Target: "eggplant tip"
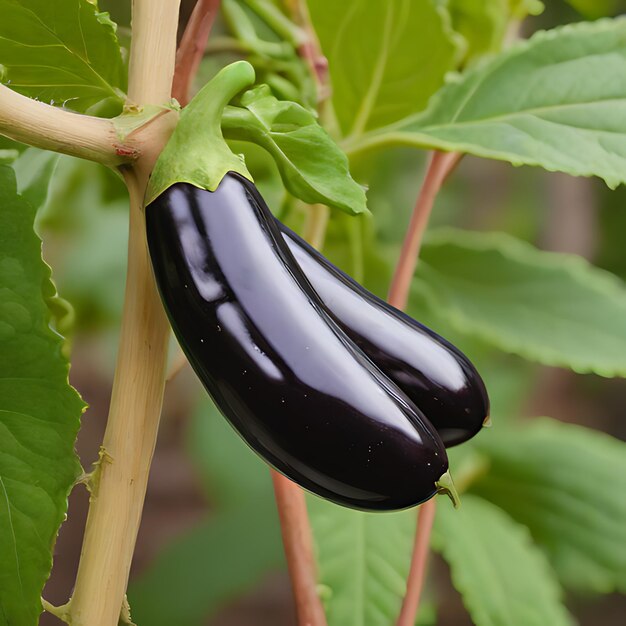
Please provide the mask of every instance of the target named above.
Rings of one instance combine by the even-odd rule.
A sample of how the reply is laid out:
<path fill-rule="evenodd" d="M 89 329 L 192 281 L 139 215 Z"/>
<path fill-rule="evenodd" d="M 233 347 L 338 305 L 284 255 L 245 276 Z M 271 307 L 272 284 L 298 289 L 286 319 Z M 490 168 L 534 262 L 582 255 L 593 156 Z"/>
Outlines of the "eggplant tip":
<path fill-rule="evenodd" d="M 492 421 L 490 415 L 487 415 L 484 419 L 482 423 L 483 427 L 488 428 L 492 427 Z"/>
<path fill-rule="evenodd" d="M 448 496 L 452 502 L 455 509 L 459 508 L 461 503 L 460 498 L 455 486 L 451 475 L 449 471 L 446 471 L 435 483 L 438 494 L 444 494 Z"/>

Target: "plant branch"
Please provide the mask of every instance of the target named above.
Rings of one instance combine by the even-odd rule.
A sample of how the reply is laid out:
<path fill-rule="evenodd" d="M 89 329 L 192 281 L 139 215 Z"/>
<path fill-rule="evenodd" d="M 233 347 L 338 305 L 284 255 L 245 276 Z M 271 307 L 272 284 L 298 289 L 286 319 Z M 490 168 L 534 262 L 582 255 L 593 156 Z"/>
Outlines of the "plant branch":
<path fill-rule="evenodd" d="M 299 626 L 326 626 L 326 619 L 323 607 L 317 593 L 316 568 L 313 546 L 312 534 L 308 518 L 305 495 L 301 488 L 280 473 L 273 470 L 271 472 L 278 511 L 281 524 L 281 530 L 288 568 L 296 604 L 297 622 Z"/>
<path fill-rule="evenodd" d="M 155 446 L 163 395 L 169 328 L 154 282 L 146 243 L 143 199 L 149 173 L 172 128 L 174 115 L 162 115 L 152 123 L 153 140 L 132 168 L 124 169 L 124 175 L 130 192 L 130 234 L 126 290 L 119 349 L 108 420 L 102 448 L 99 476 L 92 495 L 74 593 L 70 605 L 70 620 L 73 626 L 117 626 L 121 613 L 145 496 L 150 465 Z M 129 76 L 129 98 L 136 104 L 165 104 L 169 102 L 174 65 L 179 0 L 133 0 L 133 32 Z"/>
<path fill-rule="evenodd" d="M 135 150 L 123 145 L 116 135 L 114 124 L 109 120 L 75 113 L 37 101 L 22 95 L 3 85 L 0 85 L 0 134 L 12 139 L 33 146 L 95 161 L 111 166 L 116 166 L 128 161 L 134 156 Z"/>
<path fill-rule="evenodd" d="M 176 63 L 171 95 L 178 100 L 184 107 L 189 101 L 192 84 L 205 51 L 207 41 L 220 5 L 220 0 L 198 0 L 195 5 L 182 37 L 176 56 Z"/>
<path fill-rule="evenodd" d="M 229 36 L 219 36 L 215 37 L 212 37 L 205 48 L 205 55 L 224 53 L 232 53 L 242 55 L 248 55 L 253 52 L 252 46 L 248 43 Z"/>
<path fill-rule="evenodd" d="M 330 214 L 330 209 L 325 205 L 319 204 L 309 206 L 303 237 L 315 248 L 319 249 L 323 247 L 327 227 Z"/>
<path fill-rule="evenodd" d="M 407 583 L 407 590 L 396 626 L 414 626 L 418 612 L 423 587 L 425 579 L 426 567 L 428 560 L 430 537 L 435 517 L 436 507 L 436 501 L 434 497 L 418 507 L 417 523 L 412 558 Z"/>
<path fill-rule="evenodd" d="M 69 605 L 67 604 L 60 606 L 56 606 L 45 600 L 42 596 L 41 600 L 42 604 L 42 608 L 47 612 L 55 616 L 59 620 L 64 622 L 69 623 L 69 613 L 68 609 Z"/>
<path fill-rule="evenodd" d="M 416 267 L 421 244 L 436 197 L 446 177 L 458 162 L 461 157 L 460 153 L 450 153 L 434 152 L 428 167 L 411 219 L 391 285 L 388 297 L 389 303 L 400 309 L 404 309 L 407 304 L 411 281 Z"/>
<path fill-rule="evenodd" d="M 128 96 L 130 101 L 142 105 L 150 104 L 159 105 L 170 103 L 175 62 L 176 38 L 180 0 L 133 0 L 133 19 L 129 71 L 129 87 Z"/>
<path fill-rule="evenodd" d="M 404 309 L 407 303 L 412 279 L 415 269 L 423 237 L 437 194 L 445 180 L 459 161 L 462 155 L 458 153 L 449 153 L 433 152 L 410 222 L 388 296 L 389 303 L 400 309 Z M 429 550 L 430 538 L 435 515 L 436 503 L 433 497 L 419 507 L 413 553 L 407 583 L 407 588 L 397 626 L 414 626 L 419 607 L 422 589 L 424 582 Z"/>
<path fill-rule="evenodd" d="M 178 352 L 172 361 L 166 375 L 166 382 L 168 383 L 178 376 L 184 368 L 188 365 L 188 361 L 186 356 L 182 350 L 178 347 Z"/>

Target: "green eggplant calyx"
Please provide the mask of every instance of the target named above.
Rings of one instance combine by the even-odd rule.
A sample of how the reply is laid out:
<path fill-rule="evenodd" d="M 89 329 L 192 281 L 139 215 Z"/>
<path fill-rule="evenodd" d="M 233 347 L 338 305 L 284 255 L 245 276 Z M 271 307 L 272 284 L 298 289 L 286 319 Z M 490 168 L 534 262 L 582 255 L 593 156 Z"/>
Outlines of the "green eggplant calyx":
<path fill-rule="evenodd" d="M 201 189 L 215 191 L 224 176 L 229 172 L 236 172 L 248 179 L 252 179 L 241 156 L 233 154 L 222 136 L 221 125 L 222 112 L 233 97 L 254 83 L 255 75 L 253 67 L 247 61 L 239 61 L 225 67 L 201 89 L 186 107 L 182 110 L 178 124 L 156 163 L 147 188 L 145 204 L 149 204 L 171 186 L 180 182 L 189 183 Z"/>
<path fill-rule="evenodd" d="M 451 475 L 449 471 L 446 471 L 435 483 L 438 494 L 445 494 L 450 498 L 455 508 L 458 509 L 461 503 L 460 498 L 455 486 Z"/>

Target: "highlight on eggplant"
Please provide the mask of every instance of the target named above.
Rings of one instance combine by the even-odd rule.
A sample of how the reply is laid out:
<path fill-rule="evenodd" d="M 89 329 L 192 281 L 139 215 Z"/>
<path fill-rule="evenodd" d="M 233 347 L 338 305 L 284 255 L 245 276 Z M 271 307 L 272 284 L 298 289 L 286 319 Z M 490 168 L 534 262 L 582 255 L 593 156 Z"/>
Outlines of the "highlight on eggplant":
<path fill-rule="evenodd" d="M 468 358 L 459 350 L 436 333 L 370 292 L 334 265 L 313 247 L 283 224 L 277 221 L 289 248 L 309 281 L 341 328 L 357 345 L 420 409 L 436 429 L 446 447 L 457 445 L 474 437 L 489 420 L 489 398 L 482 378 Z"/>
<path fill-rule="evenodd" d="M 367 510 L 393 510 L 414 506 L 442 491 L 457 499 L 449 476 L 446 450 L 438 434 L 418 408 L 361 351 L 336 324 L 296 263 L 270 212 L 254 185 L 241 175 L 230 172 L 213 192 L 183 182 L 170 186 L 146 207 L 147 238 L 157 285 L 176 336 L 189 361 L 216 404 L 245 441 L 271 465 L 308 490 L 342 505 Z"/>

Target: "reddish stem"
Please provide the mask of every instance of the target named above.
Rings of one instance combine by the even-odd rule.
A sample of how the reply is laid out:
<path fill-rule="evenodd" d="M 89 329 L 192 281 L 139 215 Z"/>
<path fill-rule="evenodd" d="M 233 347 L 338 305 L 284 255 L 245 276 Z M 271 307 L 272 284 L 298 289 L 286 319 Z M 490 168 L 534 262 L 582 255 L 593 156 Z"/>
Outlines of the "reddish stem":
<path fill-rule="evenodd" d="M 207 41 L 220 5 L 220 0 L 198 0 L 187 24 L 177 51 L 175 70 L 172 88 L 172 96 L 184 106 L 188 103 L 192 84 L 205 51 Z"/>
<path fill-rule="evenodd" d="M 291 580 L 296 606 L 298 626 L 326 626 L 326 619 L 323 607 L 317 593 L 316 582 L 316 569 L 311 528 L 309 523 L 304 492 L 296 484 L 272 469 L 272 477 L 281 526 L 281 530 L 289 574 Z"/>
<path fill-rule="evenodd" d="M 328 79 L 328 61 L 321 51 L 315 34 L 309 28 L 308 33 L 310 39 L 300 45 L 298 51 L 300 56 L 307 61 L 311 71 L 315 78 L 317 84 L 321 91 L 319 95 L 321 99 L 325 99 L 329 96 Z"/>
<path fill-rule="evenodd" d="M 396 626 L 414 626 L 419 607 L 424 581 L 429 551 L 430 537 L 435 517 L 436 501 L 433 497 L 418 508 L 417 525 L 411 564 L 407 582 L 407 589 L 399 617 Z"/>
<path fill-rule="evenodd" d="M 437 194 L 443 183 L 459 161 L 462 155 L 458 153 L 433 152 L 411 219 L 391 285 L 388 297 L 389 303 L 398 308 L 405 309 L 407 303 L 412 279 L 416 266 L 421 244 Z M 419 507 L 413 553 L 407 583 L 407 590 L 396 626 L 414 626 L 419 607 L 424 582 L 429 550 L 430 537 L 435 516 L 436 505 L 434 497 Z"/>
<path fill-rule="evenodd" d="M 400 309 L 404 309 L 407 303 L 412 279 L 414 274 L 422 241 L 436 196 L 447 176 L 458 162 L 461 156 L 459 153 L 450 153 L 434 152 L 428 167 L 411 219 L 392 281 L 388 296 L 389 303 Z"/>

